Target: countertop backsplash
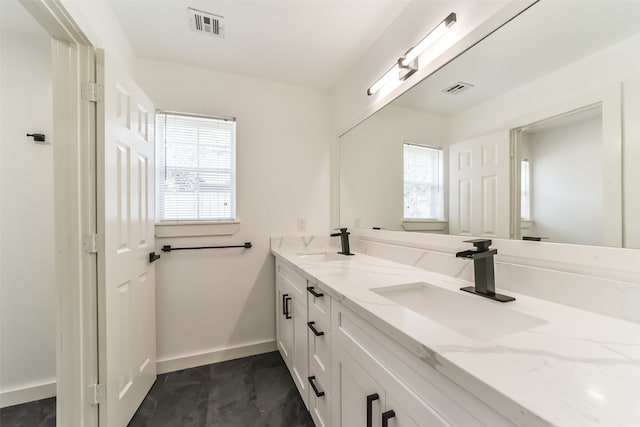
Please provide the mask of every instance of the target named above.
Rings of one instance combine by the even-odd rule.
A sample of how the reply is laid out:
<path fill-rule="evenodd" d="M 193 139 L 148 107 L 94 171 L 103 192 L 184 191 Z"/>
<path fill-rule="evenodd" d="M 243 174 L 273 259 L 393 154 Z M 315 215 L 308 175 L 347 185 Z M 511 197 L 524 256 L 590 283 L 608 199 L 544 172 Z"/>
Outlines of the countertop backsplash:
<path fill-rule="evenodd" d="M 492 247 L 498 249 L 495 265 L 496 289 L 503 289 L 633 322 L 640 323 L 640 250 L 581 246 L 561 244 L 494 239 Z M 473 281 L 473 262 L 453 256 L 456 251 L 471 247 L 470 243 L 463 243 L 472 237 L 397 232 L 380 230 L 353 229 L 350 236 L 351 247 L 354 251 L 466 280 Z M 304 249 L 325 248 L 329 244 L 339 248 L 339 239 L 326 236 L 306 236 L 302 237 L 272 237 L 272 248 L 284 247 Z"/>

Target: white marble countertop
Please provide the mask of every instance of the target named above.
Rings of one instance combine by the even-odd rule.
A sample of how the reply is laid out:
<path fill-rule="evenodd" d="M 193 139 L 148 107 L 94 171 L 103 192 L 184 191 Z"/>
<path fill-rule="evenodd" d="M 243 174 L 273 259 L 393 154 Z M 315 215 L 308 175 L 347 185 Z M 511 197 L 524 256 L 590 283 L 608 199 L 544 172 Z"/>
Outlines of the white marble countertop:
<path fill-rule="evenodd" d="M 319 286 L 425 361 L 497 410 L 517 425 L 598 426 L 640 426 L 640 325 L 511 292 L 503 292 L 516 297 L 516 301 L 503 304 L 459 291 L 459 287 L 472 285 L 466 281 L 417 268 L 361 254 L 330 261 L 320 261 L 299 256 L 305 252 L 317 253 L 323 250 L 272 248 L 272 253 L 288 262 L 318 282 Z M 509 309 L 543 319 L 546 323 L 524 331 L 478 341 L 416 313 L 373 292 L 377 288 L 417 282 L 425 282 L 463 294 L 480 304 L 501 304 Z M 459 312 L 463 319 L 466 315 L 470 323 L 483 322 L 465 312 Z M 327 250 L 335 254 L 335 247 Z"/>

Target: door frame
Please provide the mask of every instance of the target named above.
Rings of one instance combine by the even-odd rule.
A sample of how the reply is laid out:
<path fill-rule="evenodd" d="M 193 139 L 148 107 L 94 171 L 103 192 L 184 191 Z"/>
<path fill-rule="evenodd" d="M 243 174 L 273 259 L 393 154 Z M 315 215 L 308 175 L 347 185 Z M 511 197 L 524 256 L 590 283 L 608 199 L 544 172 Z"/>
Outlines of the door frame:
<path fill-rule="evenodd" d="M 96 103 L 84 99 L 81 88 L 83 83 L 95 81 L 95 51 L 90 41 L 74 21 L 59 0 L 18 0 L 52 37 L 53 87 L 53 116 L 55 264 L 56 318 L 56 425 L 60 427 L 98 427 L 98 406 L 92 402 L 99 400 L 92 385 L 97 384 L 98 372 L 97 331 L 97 259 L 96 252 L 100 246 L 96 237 Z"/>
<path fill-rule="evenodd" d="M 511 225 L 515 228 L 514 233 L 519 239 L 518 231 L 520 227 L 520 177 L 518 160 L 518 134 L 520 130 L 529 126 L 598 105 L 602 107 L 602 146 L 604 152 L 602 162 L 605 182 L 603 195 L 605 208 L 602 240 L 602 245 L 613 247 L 625 247 L 623 204 L 623 187 L 622 183 L 623 169 L 622 161 L 623 139 L 622 82 L 609 85 L 539 109 L 508 121 L 505 126 L 511 131 L 512 180 L 511 184 L 512 192 Z"/>

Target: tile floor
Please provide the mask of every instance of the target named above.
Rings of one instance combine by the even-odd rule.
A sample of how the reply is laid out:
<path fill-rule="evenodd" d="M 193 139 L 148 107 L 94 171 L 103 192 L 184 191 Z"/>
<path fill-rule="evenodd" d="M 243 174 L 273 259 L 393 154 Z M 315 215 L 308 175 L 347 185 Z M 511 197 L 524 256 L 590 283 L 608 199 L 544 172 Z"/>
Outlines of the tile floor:
<path fill-rule="evenodd" d="M 160 375 L 130 423 L 128 427 L 314 427 L 313 423 L 278 351 Z M 55 398 L 2 409 L 0 427 L 55 427 Z"/>
<path fill-rule="evenodd" d="M 0 409 L 0 427 L 56 427 L 56 400 L 54 396 L 53 398 L 44 399 L 23 404 Z"/>

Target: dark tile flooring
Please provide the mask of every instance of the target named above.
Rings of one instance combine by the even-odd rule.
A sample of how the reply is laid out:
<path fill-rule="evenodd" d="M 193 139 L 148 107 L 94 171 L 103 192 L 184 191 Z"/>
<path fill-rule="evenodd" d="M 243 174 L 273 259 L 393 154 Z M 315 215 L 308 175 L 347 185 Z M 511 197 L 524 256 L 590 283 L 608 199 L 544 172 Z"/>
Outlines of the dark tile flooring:
<path fill-rule="evenodd" d="M 278 352 L 263 354 L 160 375 L 130 423 L 130 427 L 314 427 L 313 422 L 303 403 L 284 362 Z M 55 399 L 43 400 L 0 410 L 2 418 L 1 427 L 55 427 Z M 45 401 L 53 401 L 53 405 L 45 406 Z"/>
<path fill-rule="evenodd" d="M 0 427 L 56 427 L 56 400 L 53 396 L 52 398 L 44 399 L 0 409 Z"/>

